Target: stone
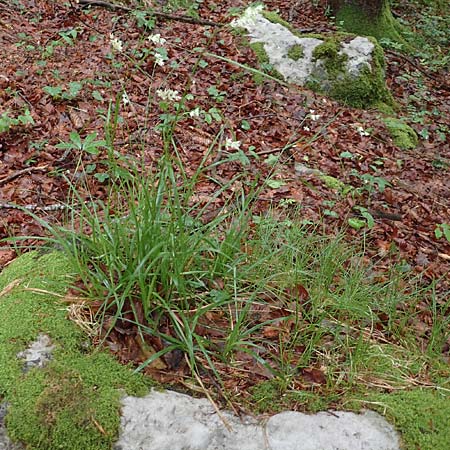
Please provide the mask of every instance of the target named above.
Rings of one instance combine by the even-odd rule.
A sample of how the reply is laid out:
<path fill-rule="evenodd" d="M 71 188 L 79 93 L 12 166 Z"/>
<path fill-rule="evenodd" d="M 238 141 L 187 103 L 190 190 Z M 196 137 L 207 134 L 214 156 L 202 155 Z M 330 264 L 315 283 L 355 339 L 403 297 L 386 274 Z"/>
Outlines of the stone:
<path fill-rule="evenodd" d="M 221 411 L 221 418 L 207 399 L 198 399 L 172 391 L 160 392 L 153 390 L 149 395 L 139 398 L 129 396 L 124 398 L 122 402 L 121 433 L 114 450 L 209 450 L 350 450 L 399 450 L 400 446 L 398 434 L 378 413 L 370 411 L 360 414 L 348 412 L 322 412 L 310 415 L 291 411 L 287 411 L 273 416 L 265 422 L 250 416 L 238 417 L 227 411 Z"/>
<path fill-rule="evenodd" d="M 52 352 L 54 348 L 49 337 L 44 334 L 39 334 L 37 339 L 25 350 L 19 353 L 18 353 L 17 357 L 24 360 L 24 364 L 23 371 L 26 372 L 35 367 L 41 368 L 45 366 L 52 358 Z"/>
<path fill-rule="evenodd" d="M 0 450 L 23 450 L 24 446 L 19 443 L 15 443 L 11 442 L 7 435 L 5 425 L 5 418 L 7 411 L 8 404 L 5 401 L 0 404 Z"/>
<path fill-rule="evenodd" d="M 238 29 L 245 30 L 251 45 L 261 62 L 267 62 L 274 68 L 274 73 L 286 81 L 310 88 L 314 90 L 337 99 L 352 106 L 363 107 L 382 102 L 390 103 L 392 99 L 386 87 L 384 77 L 384 59 L 382 50 L 374 39 L 342 33 L 333 37 L 316 35 L 303 37 L 276 15 L 263 11 L 261 6 L 247 8 L 242 17 L 234 20 L 231 25 Z"/>

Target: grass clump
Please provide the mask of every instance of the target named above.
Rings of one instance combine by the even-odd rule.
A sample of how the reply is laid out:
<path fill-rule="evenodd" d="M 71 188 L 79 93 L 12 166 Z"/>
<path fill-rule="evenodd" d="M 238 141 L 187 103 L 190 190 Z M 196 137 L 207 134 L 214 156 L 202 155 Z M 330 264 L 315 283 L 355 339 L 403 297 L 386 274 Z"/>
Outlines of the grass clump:
<path fill-rule="evenodd" d="M 111 333 L 117 328 L 132 331 L 148 346 L 159 340 L 163 345 L 151 348 L 136 371 L 162 363 L 166 371 L 182 369 L 199 379 L 206 373 L 217 381 L 222 396 L 232 396 L 224 386 L 233 386 L 243 375 L 249 388 L 239 400 L 261 412 L 274 412 L 286 408 L 314 411 L 330 407 L 337 408 L 362 391 L 376 392 L 381 385 L 389 389 L 406 388 L 415 380 L 430 380 L 430 368 L 435 366 L 448 336 L 448 321 L 443 313 L 447 306 L 435 298 L 429 312 L 432 322 L 430 337 L 418 343 L 413 327 L 417 309 L 427 292 L 396 270 L 379 282 L 375 267 L 368 265 L 358 250 L 344 243 L 342 236 L 325 236 L 300 224 L 297 213 L 283 219 L 270 212 L 261 216 L 252 216 L 251 202 L 244 194 L 229 201 L 211 221 L 203 219 L 211 204 L 201 205 L 193 201 L 193 189 L 202 172 L 187 177 L 178 161 L 165 155 L 153 176 L 141 177 L 139 171 L 112 183 L 108 203 L 86 202 L 70 207 L 68 227 L 47 226 L 54 236 L 48 239 L 62 250 L 67 271 L 76 275 L 78 290 L 88 300 L 102 300 L 94 319 Z M 6 396 L 11 405 L 8 421 L 14 438 L 30 442 L 63 442 L 71 426 L 89 433 L 83 437 L 73 433 L 85 448 L 107 448 L 118 426 L 118 415 L 108 416 L 110 409 L 118 408 L 118 387 L 139 391 L 142 384 L 129 381 L 127 369 L 117 375 L 110 357 L 103 355 L 84 355 L 70 328 L 71 351 L 57 349 L 55 361 L 42 371 L 33 371 L 23 380 L 18 366 L 13 363 L 6 381 Z M 22 331 L 29 342 L 36 334 L 25 327 Z M 29 427 L 20 428 L 19 424 L 27 415 Z M 9 348 L 8 357 L 11 361 L 18 350 Z M 99 423 L 106 434 L 96 435 Z M 436 378 L 436 383 L 445 386 L 448 381 Z M 13 345 L 11 339 L 6 339 L 4 348 Z M 47 266 L 45 270 L 55 270 L 60 267 Z M 81 410 L 88 410 L 89 421 Z"/>

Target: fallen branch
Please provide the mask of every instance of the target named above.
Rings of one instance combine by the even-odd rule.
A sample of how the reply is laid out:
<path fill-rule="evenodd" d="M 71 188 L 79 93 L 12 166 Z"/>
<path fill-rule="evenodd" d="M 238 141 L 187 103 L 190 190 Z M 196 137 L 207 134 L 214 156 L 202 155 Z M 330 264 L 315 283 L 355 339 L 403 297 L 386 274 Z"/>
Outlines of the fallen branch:
<path fill-rule="evenodd" d="M 391 220 L 392 221 L 402 221 L 403 219 L 402 215 L 394 213 L 390 213 L 388 212 L 370 209 L 368 211 L 374 218 Z"/>
<path fill-rule="evenodd" d="M 68 206 L 63 204 L 56 204 L 41 206 L 37 204 L 21 205 L 17 205 L 12 203 L 8 203 L 0 202 L 0 208 L 9 209 L 27 210 L 32 211 L 38 210 L 41 211 L 51 211 L 62 210 L 68 208 Z"/>
<path fill-rule="evenodd" d="M 43 165 L 45 166 L 31 167 L 19 170 L 7 176 L 0 179 L 0 185 L 2 185 L 9 182 L 14 180 L 14 179 L 19 177 L 25 174 L 46 169 L 49 165 Z"/>
<path fill-rule="evenodd" d="M 203 25 L 208 26 L 223 26 L 223 24 L 203 19 L 199 19 L 187 16 L 177 15 L 165 13 L 149 9 L 148 12 L 158 18 L 165 20 L 169 20 L 182 22 L 186 23 Z M 101 0 L 78 0 L 78 4 L 84 6 L 95 6 L 107 8 L 113 10 L 119 10 L 129 12 L 133 11 L 134 9 L 129 7 L 108 2 Z"/>

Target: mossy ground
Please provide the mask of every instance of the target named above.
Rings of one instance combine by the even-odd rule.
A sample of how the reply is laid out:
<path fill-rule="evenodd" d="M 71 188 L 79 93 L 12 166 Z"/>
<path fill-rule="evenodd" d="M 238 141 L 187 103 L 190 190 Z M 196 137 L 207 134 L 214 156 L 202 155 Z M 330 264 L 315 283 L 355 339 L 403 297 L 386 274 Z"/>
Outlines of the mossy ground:
<path fill-rule="evenodd" d="M 294 45 L 289 49 L 288 53 L 288 57 L 295 61 L 296 61 L 303 57 L 304 55 L 303 47 L 299 45 Z"/>
<path fill-rule="evenodd" d="M 124 393 L 143 395 L 148 391 L 149 381 L 137 375 L 133 375 L 129 368 L 120 365 L 108 354 L 96 352 L 90 346 L 82 332 L 68 319 L 65 306 L 55 295 L 39 293 L 30 289 L 39 289 L 58 294 L 64 293 L 70 280 L 70 268 L 64 258 L 56 252 L 41 256 L 36 253 L 29 253 L 18 258 L 0 274 L 0 315 L 1 319 L 0 328 L 0 398 L 9 404 L 6 420 L 8 434 L 12 439 L 25 442 L 30 450 L 37 449 L 98 450 L 109 449 L 117 437 L 119 425 L 119 414 L 120 396 Z M 52 361 L 43 369 L 33 369 L 26 373 L 22 373 L 22 363 L 15 355 L 25 349 L 41 333 L 48 335 L 55 346 Z"/>
<path fill-rule="evenodd" d="M 372 408 L 385 415 L 402 434 L 403 441 L 405 450 L 438 450 L 450 449 L 449 419 L 450 415 L 450 396 L 449 392 L 426 389 L 415 389 L 408 391 L 401 391 L 389 393 L 381 393 L 369 395 Z"/>

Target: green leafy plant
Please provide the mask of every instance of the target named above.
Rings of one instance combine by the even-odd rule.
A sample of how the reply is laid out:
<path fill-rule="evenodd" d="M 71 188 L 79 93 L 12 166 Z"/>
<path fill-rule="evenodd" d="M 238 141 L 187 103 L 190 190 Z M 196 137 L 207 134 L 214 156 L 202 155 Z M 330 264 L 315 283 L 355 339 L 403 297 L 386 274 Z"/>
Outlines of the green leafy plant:
<path fill-rule="evenodd" d="M 84 140 L 81 137 L 76 131 L 72 131 L 69 136 L 69 142 L 63 142 L 56 145 L 56 147 L 61 149 L 79 151 L 88 153 L 92 155 L 98 155 L 101 148 L 106 146 L 106 141 L 102 140 L 97 140 L 97 133 L 95 132 L 90 134 L 86 136 Z"/>
<path fill-rule="evenodd" d="M 83 82 L 69 82 L 66 88 L 60 85 L 54 86 L 44 86 L 43 91 L 50 95 L 54 100 L 61 100 L 72 101 L 78 96 L 81 91 L 83 87 Z"/>
<path fill-rule="evenodd" d="M 216 86 L 210 86 L 207 90 L 208 94 L 217 102 L 220 103 L 224 101 L 226 94 L 226 92 L 224 91 L 219 91 Z"/>
<path fill-rule="evenodd" d="M 443 236 L 450 244 L 450 224 L 446 223 L 442 223 L 437 225 L 434 231 L 436 239 L 441 239 Z"/>
<path fill-rule="evenodd" d="M 365 220 L 355 218 L 351 218 L 347 221 L 351 227 L 355 229 L 359 229 L 365 227 L 366 225 L 369 229 L 373 228 L 373 227 L 375 223 L 374 218 L 367 209 L 367 208 L 359 206 L 354 206 L 353 209 L 359 212 L 359 213 L 363 218 Z"/>
<path fill-rule="evenodd" d="M 3 112 L 0 117 L 0 133 L 8 132 L 12 129 L 10 128 L 24 126 L 31 124 L 34 124 L 34 120 L 31 115 L 30 111 L 28 109 L 24 109 L 24 113 L 16 117 L 11 117 L 7 112 Z"/>
<path fill-rule="evenodd" d="M 220 123 L 222 120 L 222 115 L 219 109 L 213 107 L 209 109 L 207 110 L 209 111 L 203 111 L 203 114 L 204 120 L 207 124 L 211 124 L 214 120 L 215 121 Z"/>

